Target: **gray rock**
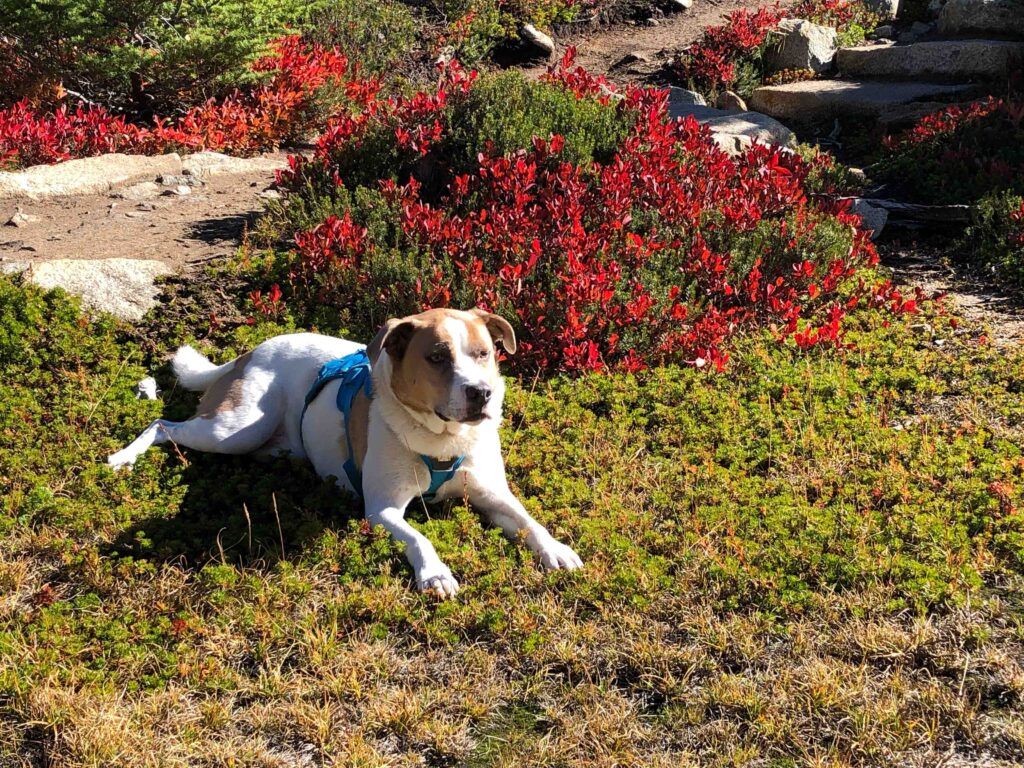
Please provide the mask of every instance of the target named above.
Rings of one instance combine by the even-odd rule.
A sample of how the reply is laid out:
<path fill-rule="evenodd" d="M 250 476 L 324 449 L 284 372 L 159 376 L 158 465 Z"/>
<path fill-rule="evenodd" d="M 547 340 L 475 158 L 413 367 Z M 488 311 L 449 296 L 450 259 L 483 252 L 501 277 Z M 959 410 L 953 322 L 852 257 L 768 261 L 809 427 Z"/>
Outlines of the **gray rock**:
<path fill-rule="evenodd" d="M 878 14 L 884 19 L 896 19 L 902 4 L 902 0 L 866 0 L 865 5 L 871 10 Z"/>
<path fill-rule="evenodd" d="M 740 112 L 730 112 L 705 106 L 677 104 L 669 107 L 669 113 L 672 118 L 691 116 L 700 123 L 708 126 L 717 145 L 732 155 L 740 154 L 755 142 L 772 145 L 790 146 L 795 143 L 794 134 L 783 124 L 765 115 L 750 111 Z"/>
<path fill-rule="evenodd" d="M 519 33 L 522 40 L 532 48 L 546 57 L 550 56 L 554 50 L 554 42 L 551 37 L 537 29 L 533 24 L 525 24 L 520 28 Z"/>
<path fill-rule="evenodd" d="M 611 69 L 616 69 L 635 64 L 643 64 L 650 63 L 651 59 L 648 55 L 640 51 L 634 51 L 625 55 L 612 64 Z"/>
<path fill-rule="evenodd" d="M 674 102 L 670 99 L 667 107 L 667 111 L 670 118 L 684 118 L 692 115 L 697 121 L 703 123 L 709 120 L 721 117 L 727 116 L 731 114 L 723 110 L 710 107 L 703 104 L 695 104 L 678 102 Z"/>
<path fill-rule="evenodd" d="M 870 237 L 873 241 L 880 236 L 888 220 L 888 210 L 874 205 L 862 198 L 855 198 L 849 211 L 861 217 L 862 221 L 861 229 L 871 233 Z"/>
<path fill-rule="evenodd" d="M 167 187 L 175 187 L 180 185 L 197 186 L 203 186 L 205 182 L 201 179 L 199 175 L 194 175 L 188 172 L 178 174 L 164 174 L 157 178 L 157 182 L 161 185 Z M 231 158 L 223 156 L 229 160 L 237 160 L 237 158 Z M 248 161 L 242 159 L 243 164 Z M 184 162 L 189 162 L 187 157 Z"/>
<path fill-rule="evenodd" d="M 673 86 L 669 88 L 668 107 L 670 115 L 674 106 L 706 106 L 706 101 L 700 93 Z"/>
<path fill-rule="evenodd" d="M 944 34 L 977 33 L 991 33 L 1003 36 L 1024 36 L 1024 0 L 948 0 L 942 9 L 939 18 L 939 30 Z"/>
<path fill-rule="evenodd" d="M 151 181 L 148 181 L 135 184 L 115 192 L 113 196 L 120 199 L 135 201 L 139 201 L 151 198 L 157 196 L 161 191 L 161 187 L 158 183 Z"/>
<path fill-rule="evenodd" d="M 114 259 L 88 260 L 66 259 L 36 262 L 27 265 L 12 263 L 11 271 L 23 271 L 27 279 L 45 289 L 60 288 L 81 298 L 84 305 L 96 311 L 108 312 L 125 320 L 138 321 L 156 304 L 159 291 L 155 284 L 156 278 L 169 274 L 171 270 L 165 263 L 157 261 L 116 258 Z"/>
<path fill-rule="evenodd" d="M 192 189 L 190 185 L 182 184 L 165 190 L 162 194 L 165 196 L 186 196 L 192 194 Z"/>
<path fill-rule="evenodd" d="M 840 116 L 876 117 L 884 111 L 922 101 L 953 101 L 969 92 L 973 86 L 907 82 L 834 80 L 816 80 L 760 87 L 753 92 L 749 103 L 753 109 L 780 119 L 807 122 Z"/>
<path fill-rule="evenodd" d="M 932 33 L 935 29 L 935 24 L 915 21 L 908 30 L 901 33 L 898 37 L 898 42 L 907 44 L 917 42 L 923 37 Z"/>
<path fill-rule="evenodd" d="M 897 79 L 935 79 L 961 81 L 979 78 L 1002 78 L 1024 61 L 1024 42 L 976 40 L 943 40 L 922 42 L 909 45 L 879 44 L 839 50 L 836 61 L 838 70 L 844 75 L 869 78 L 890 77 Z"/>
<path fill-rule="evenodd" d="M 768 66 L 775 71 L 786 69 L 809 69 L 819 73 L 827 71 L 831 68 L 838 45 L 838 37 L 835 29 L 815 24 L 804 19 L 785 19 L 779 23 L 778 32 L 782 37 L 778 48 L 771 51 L 768 56 Z"/>
<path fill-rule="evenodd" d="M 36 166 L 18 172 L 0 172 L 0 199 L 22 199 L 41 200 L 89 194 L 106 194 L 113 190 L 144 180 L 150 180 L 163 173 L 180 173 L 182 165 L 180 157 L 176 154 L 152 156 L 130 155 L 116 153 L 68 161 L 54 165 Z"/>
<path fill-rule="evenodd" d="M 908 127 L 925 117 L 953 105 L 965 107 L 970 103 L 957 101 L 951 102 L 923 101 L 900 105 L 891 105 L 883 108 L 876 117 L 879 126 L 890 131 L 903 127 Z"/>
<path fill-rule="evenodd" d="M 0 258 L 0 274 L 9 275 L 23 274 L 27 272 L 29 267 L 29 263 L 22 261 L 7 261 L 6 258 Z"/>
<path fill-rule="evenodd" d="M 182 171 L 185 175 L 203 179 L 214 176 L 233 174 L 268 173 L 287 168 L 287 160 L 279 156 L 244 158 L 237 158 L 216 152 L 203 152 L 184 157 L 182 163 Z M 186 181 L 174 183 L 192 183 Z"/>
<path fill-rule="evenodd" d="M 29 214 L 24 213 L 19 206 L 16 211 L 6 223 L 5 225 L 19 228 L 24 227 L 32 223 L 39 221 L 39 217 Z"/>
<path fill-rule="evenodd" d="M 716 107 L 723 110 L 730 111 L 736 111 L 744 112 L 749 111 L 746 102 L 737 94 L 728 90 L 720 93 L 717 98 Z"/>
<path fill-rule="evenodd" d="M 948 0 L 930 0 L 927 10 L 931 16 L 937 18 L 940 14 L 947 1 Z"/>
<path fill-rule="evenodd" d="M 887 24 L 878 26 L 871 34 L 869 37 L 872 39 L 893 39 L 895 34 L 895 28 L 891 25 Z"/>

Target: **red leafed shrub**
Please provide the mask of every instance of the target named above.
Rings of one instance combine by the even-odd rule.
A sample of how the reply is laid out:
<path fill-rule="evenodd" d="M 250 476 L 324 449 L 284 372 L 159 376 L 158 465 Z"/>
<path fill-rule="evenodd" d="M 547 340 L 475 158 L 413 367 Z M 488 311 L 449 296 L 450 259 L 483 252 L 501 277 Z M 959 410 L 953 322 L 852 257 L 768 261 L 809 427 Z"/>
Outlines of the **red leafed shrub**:
<path fill-rule="evenodd" d="M 1011 231 L 1008 237 L 1008 241 L 1011 245 L 1020 246 L 1024 246 L 1024 202 L 1022 202 L 1018 208 L 1009 215 L 1011 226 Z"/>
<path fill-rule="evenodd" d="M 274 148 L 281 142 L 295 137 L 323 119 L 316 113 L 322 102 L 334 104 L 379 88 L 375 81 L 359 79 L 345 56 L 335 50 L 303 43 L 298 36 L 289 36 L 274 42 L 273 54 L 257 61 L 253 69 L 271 74 L 267 83 L 245 94 L 237 92 L 221 101 L 210 101 L 173 120 L 156 119 L 153 126 L 138 126 L 99 107 L 78 107 L 72 112 L 66 106 L 48 114 L 39 114 L 24 100 L 0 112 L 0 167 L 50 163 L 116 151 L 147 154 L 169 151 L 219 150 L 242 155 Z"/>
<path fill-rule="evenodd" d="M 728 14 L 726 24 L 706 28 L 700 40 L 688 48 L 674 63 L 675 74 L 698 90 L 716 91 L 731 87 L 737 79 L 739 65 L 756 66 L 765 45 L 769 33 L 777 29 L 779 22 L 787 14 L 775 8 L 761 8 L 752 13 L 746 9 L 739 9 Z"/>
<path fill-rule="evenodd" d="M 1024 195 L 1024 102 L 991 98 L 962 107 L 952 106 L 922 118 L 917 124 L 900 135 L 885 137 L 886 155 L 872 170 L 872 174 L 900 189 L 908 195 L 922 202 L 953 203 L 970 203 L 989 193 L 1007 190 Z"/>
<path fill-rule="evenodd" d="M 915 309 L 887 285 L 876 289 L 861 270 L 878 260 L 857 219 L 839 206 L 810 199 L 805 185 L 811 168 L 795 155 L 758 145 L 737 159 L 727 156 L 694 120 L 672 121 L 667 117 L 664 91 L 631 88 L 619 102 L 607 105 L 629 126 L 611 160 L 578 164 L 565 160 L 565 140 L 559 135 L 535 137 L 529 146 L 503 155 L 483 147 L 471 172 L 455 172 L 441 191 L 430 191 L 428 178 L 445 177 L 432 150 L 446 142 L 474 83 L 457 70 L 447 72 L 435 92 L 371 103 L 361 115 L 343 115 L 331 124 L 311 160 L 296 160 L 281 180 L 294 191 L 287 210 L 327 214 L 294 235 L 295 249 L 287 266 L 295 304 L 317 311 L 317 323 L 368 335 L 386 318 L 437 306 L 482 306 L 506 315 L 516 324 L 521 350 L 513 362 L 519 369 L 575 372 L 606 368 L 638 369 L 668 361 L 722 367 L 728 358 L 727 340 L 740 329 L 767 325 L 802 347 L 841 342 L 843 314 L 864 299 L 905 312 Z M 394 150 L 393 171 L 372 185 L 357 185 L 346 179 L 344 158 L 377 155 L 386 138 Z M 538 88 L 569 87 L 579 100 L 608 99 L 607 85 L 572 67 L 571 56 Z"/>
<path fill-rule="evenodd" d="M 863 40 L 864 32 L 873 29 L 881 19 L 860 0 L 805 0 L 790 10 L 781 10 L 777 4 L 760 8 L 753 12 L 741 8 L 727 15 L 725 24 L 706 28 L 701 38 L 678 57 L 672 65 L 676 75 L 691 87 L 704 92 L 715 92 L 729 88 L 745 93 L 760 85 L 764 78 L 761 62 L 767 48 L 771 44 L 770 35 L 778 29 L 779 22 L 786 18 L 806 19 L 818 24 L 838 28 L 843 44 L 854 44 Z M 793 78 L 784 78 L 782 82 L 790 82 Z"/>
<path fill-rule="evenodd" d="M 805 0 L 790 11 L 788 15 L 794 18 L 807 19 L 815 23 L 836 28 L 841 34 L 845 27 L 852 24 L 860 25 L 864 31 L 871 31 L 881 20 L 879 14 L 872 10 L 861 0 Z"/>

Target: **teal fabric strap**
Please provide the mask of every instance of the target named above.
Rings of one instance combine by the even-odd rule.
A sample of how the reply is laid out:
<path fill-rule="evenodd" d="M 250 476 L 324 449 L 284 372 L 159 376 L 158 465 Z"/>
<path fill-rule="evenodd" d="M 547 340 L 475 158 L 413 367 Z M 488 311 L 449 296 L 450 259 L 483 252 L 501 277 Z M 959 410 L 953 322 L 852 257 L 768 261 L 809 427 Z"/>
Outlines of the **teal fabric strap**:
<path fill-rule="evenodd" d="M 336 404 L 344 419 L 347 457 L 343 466 L 351 485 L 358 495 L 362 497 L 362 480 L 351 441 L 350 417 L 353 402 L 360 389 L 364 391 L 368 399 L 372 399 L 372 383 L 370 362 L 364 349 L 344 357 L 328 362 L 321 367 L 316 380 L 306 396 L 300 420 L 300 436 L 306 411 L 311 403 L 328 383 L 340 378 L 341 382 L 337 395 Z M 465 456 L 461 455 L 447 462 L 441 462 L 431 457 L 419 455 L 430 473 L 430 486 L 423 495 L 424 501 L 433 502 L 441 486 L 453 478 L 463 463 Z"/>
<path fill-rule="evenodd" d="M 422 455 L 420 457 L 430 472 L 430 487 L 423 495 L 424 501 L 433 502 L 440 487 L 453 478 L 461 466 L 465 457 L 462 454 L 449 462 L 439 462 L 433 458 Z M 447 467 L 442 467 L 441 464 L 447 464 Z"/>

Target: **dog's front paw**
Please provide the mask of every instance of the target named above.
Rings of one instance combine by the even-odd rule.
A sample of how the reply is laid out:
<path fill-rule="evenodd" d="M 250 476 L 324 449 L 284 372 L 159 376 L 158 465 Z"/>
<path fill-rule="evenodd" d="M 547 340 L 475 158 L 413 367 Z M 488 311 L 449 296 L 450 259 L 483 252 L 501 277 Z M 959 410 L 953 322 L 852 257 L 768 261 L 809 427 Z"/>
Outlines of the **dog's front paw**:
<path fill-rule="evenodd" d="M 541 563 L 546 568 L 552 570 L 562 569 L 567 570 L 575 570 L 583 567 L 583 562 L 573 549 L 553 538 L 549 537 L 540 542 L 533 548 Z"/>
<path fill-rule="evenodd" d="M 458 592 L 459 584 L 447 566 L 440 562 L 435 565 L 422 568 L 417 574 L 419 589 L 424 592 L 433 594 L 441 599 L 452 597 Z"/>

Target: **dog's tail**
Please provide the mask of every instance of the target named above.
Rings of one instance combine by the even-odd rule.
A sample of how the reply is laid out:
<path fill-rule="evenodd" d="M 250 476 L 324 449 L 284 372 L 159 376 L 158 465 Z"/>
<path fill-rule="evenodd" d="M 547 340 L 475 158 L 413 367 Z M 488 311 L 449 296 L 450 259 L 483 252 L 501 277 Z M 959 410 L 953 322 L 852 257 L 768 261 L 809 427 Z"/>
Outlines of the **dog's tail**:
<path fill-rule="evenodd" d="M 182 346 L 176 352 L 172 361 L 172 367 L 176 377 L 183 387 L 192 391 L 205 391 L 232 366 L 231 362 L 218 366 L 214 365 L 209 359 L 190 346 Z"/>

